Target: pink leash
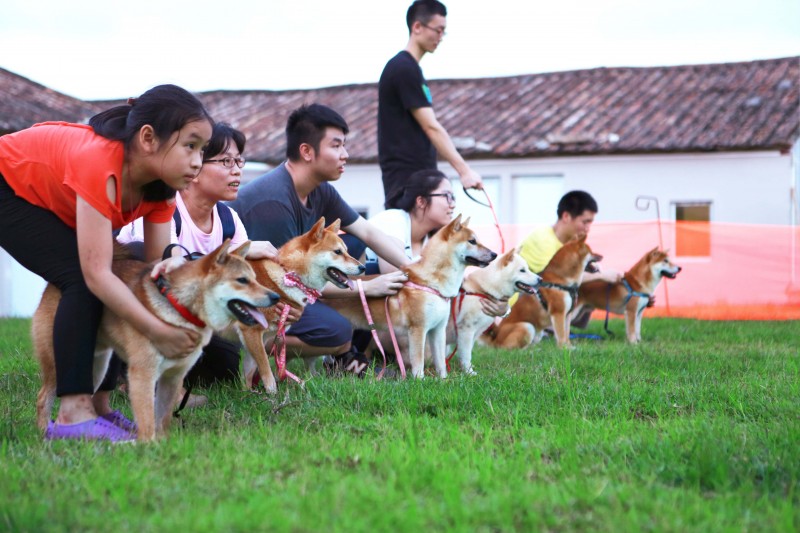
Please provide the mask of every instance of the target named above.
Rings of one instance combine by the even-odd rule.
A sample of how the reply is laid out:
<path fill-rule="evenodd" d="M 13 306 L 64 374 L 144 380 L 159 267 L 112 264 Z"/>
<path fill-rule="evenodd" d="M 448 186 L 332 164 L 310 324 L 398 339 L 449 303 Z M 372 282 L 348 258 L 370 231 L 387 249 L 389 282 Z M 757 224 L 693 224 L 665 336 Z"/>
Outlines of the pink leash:
<path fill-rule="evenodd" d="M 468 193 L 466 188 L 463 188 L 464 192 L 470 199 L 479 204 L 489 207 L 493 216 L 494 222 L 500 238 L 501 242 L 501 253 L 505 253 L 505 241 L 501 229 L 497 215 L 490 198 L 488 194 L 485 189 L 480 189 L 484 194 L 486 198 L 487 202 L 486 204 L 477 200 Z"/>
<path fill-rule="evenodd" d="M 359 293 L 365 314 L 373 339 L 378 347 L 383 357 L 383 367 L 377 378 L 378 380 L 382 379 L 384 373 L 387 365 L 385 351 L 379 339 L 369 308 L 366 298 L 361 279 L 356 280 Z M 405 368 L 399 346 L 397 342 L 393 326 L 390 319 L 389 306 L 389 297 L 387 296 L 385 300 L 385 309 L 388 327 L 395 351 L 398 365 L 401 373 L 402 379 L 406 378 Z"/>
<path fill-rule="evenodd" d="M 278 329 L 270 355 L 274 355 L 277 367 L 277 376 L 279 381 L 283 381 L 288 377 L 303 386 L 303 381 L 291 372 L 286 369 L 286 349 L 285 334 L 286 328 L 285 326 L 286 320 L 291 309 L 292 308 L 287 302 L 284 307 L 278 323 Z M 279 351 L 276 344 L 280 344 L 280 349 Z"/>

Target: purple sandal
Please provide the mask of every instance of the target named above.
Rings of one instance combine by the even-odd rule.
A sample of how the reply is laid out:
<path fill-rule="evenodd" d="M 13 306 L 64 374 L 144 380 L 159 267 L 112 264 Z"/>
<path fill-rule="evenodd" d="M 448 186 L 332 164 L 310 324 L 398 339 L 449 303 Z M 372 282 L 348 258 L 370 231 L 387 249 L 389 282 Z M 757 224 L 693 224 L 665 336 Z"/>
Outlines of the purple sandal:
<path fill-rule="evenodd" d="M 113 442 L 129 442 L 135 440 L 135 436 L 128 431 L 123 430 L 102 417 L 75 424 L 60 424 L 50 421 L 44 435 L 45 440 L 103 440 Z"/>
<path fill-rule="evenodd" d="M 100 416 L 100 417 L 111 423 L 117 427 L 130 433 L 136 436 L 137 427 L 135 423 L 123 415 L 123 413 L 118 410 L 113 411 Z"/>

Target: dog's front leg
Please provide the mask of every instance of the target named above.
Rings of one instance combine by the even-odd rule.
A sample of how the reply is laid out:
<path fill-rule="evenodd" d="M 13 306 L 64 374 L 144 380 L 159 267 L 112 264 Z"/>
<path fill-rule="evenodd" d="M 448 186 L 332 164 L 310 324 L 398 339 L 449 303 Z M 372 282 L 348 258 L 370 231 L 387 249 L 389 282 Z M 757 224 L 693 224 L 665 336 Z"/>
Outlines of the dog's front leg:
<path fill-rule="evenodd" d="M 155 438 L 154 403 L 154 398 L 156 378 L 156 354 L 152 354 L 149 360 L 143 364 L 139 362 L 140 358 L 130 358 L 128 372 L 128 386 L 131 405 L 137 427 L 137 440 L 141 442 L 150 441 Z"/>
<path fill-rule="evenodd" d="M 564 311 L 554 311 L 551 316 L 551 319 L 558 347 L 562 348 L 566 347 L 571 349 L 573 347 L 569 338 L 569 323 L 567 313 Z"/>
<path fill-rule="evenodd" d="M 263 385 L 268 393 L 273 394 L 277 392 L 277 383 L 272 371 L 266 351 L 264 341 L 264 335 L 265 331 L 257 328 L 246 328 L 242 327 L 241 334 L 248 355 L 254 360 L 258 369 Z M 245 367 L 245 373 L 246 387 L 249 388 L 252 384 L 253 371 Z"/>
<path fill-rule="evenodd" d="M 182 386 L 184 375 L 188 373 L 189 367 L 184 370 L 171 369 L 164 373 L 160 378 L 156 387 L 155 396 L 155 406 L 156 436 L 161 437 L 166 437 L 168 432 L 170 423 L 173 417 L 172 413 L 178 401 L 179 392 Z"/>
<path fill-rule="evenodd" d="M 635 297 L 630 299 L 625 307 L 624 312 L 625 321 L 626 337 L 629 343 L 633 344 L 637 344 L 637 324 L 640 318 L 638 311 L 639 297 Z"/>
<path fill-rule="evenodd" d="M 408 335 L 409 339 L 408 355 L 411 365 L 411 373 L 413 377 L 420 379 L 424 377 L 424 366 L 426 339 L 426 332 L 421 324 L 420 326 L 410 328 Z"/>
<path fill-rule="evenodd" d="M 476 375 L 471 363 L 471 357 L 472 351 L 477 335 L 477 330 L 469 330 L 459 329 L 457 341 L 457 351 L 462 370 L 469 375 Z"/>
<path fill-rule="evenodd" d="M 429 331 L 428 335 L 431 351 L 433 363 L 439 377 L 443 379 L 447 377 L 446 358 L 446 321 L 443 324 Z"/>

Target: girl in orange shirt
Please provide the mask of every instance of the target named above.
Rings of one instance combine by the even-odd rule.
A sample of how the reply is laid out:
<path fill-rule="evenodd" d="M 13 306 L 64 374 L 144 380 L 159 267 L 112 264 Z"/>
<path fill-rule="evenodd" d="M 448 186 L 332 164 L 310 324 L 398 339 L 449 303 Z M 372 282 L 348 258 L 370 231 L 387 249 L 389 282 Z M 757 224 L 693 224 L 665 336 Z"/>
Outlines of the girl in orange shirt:
<path fill-rule="evenodd" d="M 203 150 L 211 135 L 213 121 L 198 99 L 183 89 L 163 84 L 144 93 L 141 97 L 91 117 L 89 124 L 45 123 L 0 138 L 0 246 L 25 267 L 57 286 L 62 293 L 53 328 L 58 395 L 61 401 L 57 418 L 47 429 L 45 439 L 133 440 L 134 424 L 109 406 L 109 391 L 94 392 L 92 374 L 94 345 L 104 305 L 148 336 L 166 357 L 184 355 L 200 342 L 197 333 L 166 324 L 148 311 L 111 269 L 114 230 L 143 215 L 146 260 L 156 260 L 170 241 L 170 225 L 176 190 L 185 188 L 196 176 L 202 165 Z"/>

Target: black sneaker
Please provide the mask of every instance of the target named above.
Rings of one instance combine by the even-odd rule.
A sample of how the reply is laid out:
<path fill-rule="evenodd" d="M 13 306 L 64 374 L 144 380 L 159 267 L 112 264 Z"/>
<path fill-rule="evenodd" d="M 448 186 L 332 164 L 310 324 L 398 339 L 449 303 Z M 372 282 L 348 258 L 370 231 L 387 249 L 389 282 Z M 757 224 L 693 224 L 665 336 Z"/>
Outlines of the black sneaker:
<path fill-rule="evenodd" d="M 340 376 L 350 374 L 360 378 L 363 378 L 369 365 L 369 361 L 365 354 L 352 349 L 343 354 L 333 357 L 326 356 L 323 362 L 323 366 L 328 376 Z"/>

